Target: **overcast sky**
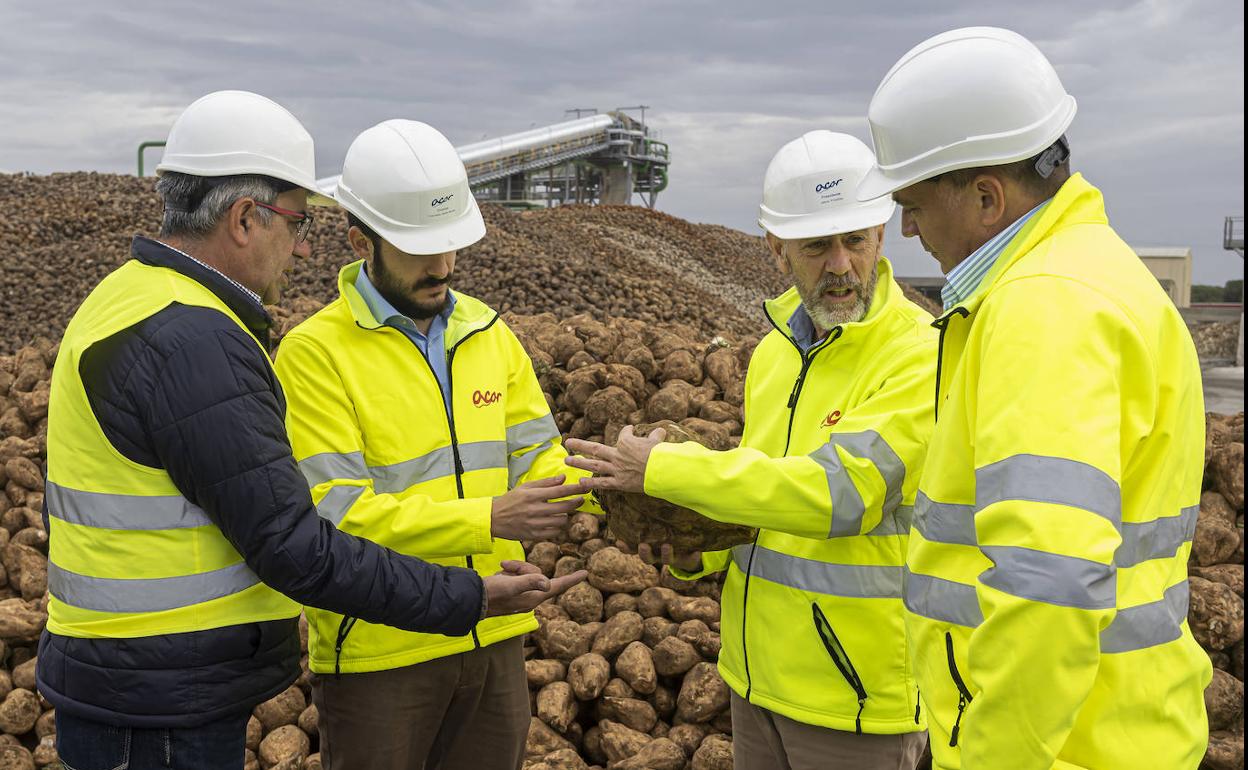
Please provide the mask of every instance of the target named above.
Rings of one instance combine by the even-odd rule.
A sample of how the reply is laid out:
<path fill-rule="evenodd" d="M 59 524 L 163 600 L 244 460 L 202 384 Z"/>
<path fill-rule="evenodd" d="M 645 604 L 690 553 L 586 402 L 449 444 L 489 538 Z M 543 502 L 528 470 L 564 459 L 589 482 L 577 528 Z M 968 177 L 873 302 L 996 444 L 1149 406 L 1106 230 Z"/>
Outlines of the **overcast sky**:
<path fill-rule="evenodd" d="M 195 98 L 214 89 L 243 88 L 263 93 L 290 108 L 314 134 L 320 175 L 334 174 L 355 134 L 386 118 L 426 120 L 458 145 L 563 120 L 567 108 L 651 105 L 646 118 L 672 147 L 671 185 L 659 198 L 659 209 L 689 220 L 722 224 L 754 233 L 761 176 L 774 150 L 808 130 L 827 127 L 869 139 L 863 113 L 880 78 L 906 50 L 930 35 L 962 25 L 1005 25 L 1031 38 L 1049 56 L 1080 108 L 1070 135 L 1074 165 L 1105 192 L 1112 224 L 1135 246 L 1189 246 L 1195 251 L 1195 282 L 1220 284 L 1243 273 L 1243 261 L 1221 247 L 1222 218 L 1244 210 L 1244 10 L 1239 0 L 1145 0 L 1141 2 L 924 0 L 866 2 L 698 0 L 607 2 L 541 0 L 429 3 L 127 0 L 124 4 L 65 0 L 55 3 L 0 1 L 0 171 L 90 170 L 133 173 L 138 142 L 164 138 L 175 116 Z M 900 239 L 894 218 L 886 247 L 904 275 L 936 275 L 936 264 L 911 240 Z"/>

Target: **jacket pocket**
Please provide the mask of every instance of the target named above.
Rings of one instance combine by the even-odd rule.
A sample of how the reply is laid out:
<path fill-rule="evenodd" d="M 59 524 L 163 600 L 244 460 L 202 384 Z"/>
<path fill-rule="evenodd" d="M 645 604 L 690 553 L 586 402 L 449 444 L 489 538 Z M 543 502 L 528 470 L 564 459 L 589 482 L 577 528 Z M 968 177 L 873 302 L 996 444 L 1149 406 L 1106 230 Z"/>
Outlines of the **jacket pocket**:
<path fill-rule="evenodd" d="M 857 671 L 826 617 L 817 603 L 812 602 L 812 609 L 815 627 L 824 646 L 840 673 L 855 693 L 858 703 L 858 710 L 855 722 L 856 734 L 862 734 L 861 718 L 868 695 Z"/>
<path fill-rule="evenodd" d="M 959 693 L 957 716 L 951 732 L 949 746 L 956 747 L 958 742 L 960 723 L 966 708 L 973 699 L 971 694 L 957 667 L 954 650 L 953 640 L 951 632 L 946 632 L 945 636 L 948 665 L 951 677 Z"/>

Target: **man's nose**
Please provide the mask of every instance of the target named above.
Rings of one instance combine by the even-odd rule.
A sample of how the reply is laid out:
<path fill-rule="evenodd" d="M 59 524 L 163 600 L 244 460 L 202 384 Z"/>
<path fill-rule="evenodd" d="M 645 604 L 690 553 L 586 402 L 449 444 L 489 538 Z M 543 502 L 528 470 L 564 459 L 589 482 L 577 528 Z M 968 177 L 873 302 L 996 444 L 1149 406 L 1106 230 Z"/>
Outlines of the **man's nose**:
<path fill-rule="evenodd" d="M 825 272 L 837 275 L 844 275 L 850 272 L 852 268 L 851 254 L 850 250 L 846 248 L 839 241 L 832 244 L 825 254 L 825 263 L 824 268 Z"/>
<path fill-rule="evenodd" d="M 430 276 L 440 279 L 447 277 L 451 270 L 451 264 L 450 255 L 444 253 L 435 255 L 429 266 L 428 272 Z"/>
<path fill-rule="evenodd" d="M 912 214 L 903 209 L 901 220 L 901 232 L 904 237 L 914 237 L 920 235 L 920 233 L 917 222 Z"/>
<path fill-rule="evenodd" d="M 292 252 L 294 256 L 301 259 L 305 259 L 310 257 L 312 253 L 312 247 L 311 240 L 306 238 L 296 243 Z"/>

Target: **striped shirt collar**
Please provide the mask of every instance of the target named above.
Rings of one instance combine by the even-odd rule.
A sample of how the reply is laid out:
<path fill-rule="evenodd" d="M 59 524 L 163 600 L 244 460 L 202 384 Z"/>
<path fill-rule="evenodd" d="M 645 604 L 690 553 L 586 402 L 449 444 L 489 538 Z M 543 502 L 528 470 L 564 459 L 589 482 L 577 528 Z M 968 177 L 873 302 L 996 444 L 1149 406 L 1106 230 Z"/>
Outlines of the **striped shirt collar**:
<path fill-rule="evenodd" d="M 215 268 L 205 263 L 189 254 L 169 245 L 163 242 L 158 242 L 163 246 L 185 257 L 200 266 L 214 273 L 222 278 L 249 297 L 258 305 L 263 306 L 262 299 L 260 295 L 244 286 Z"/>
<path fill-rule="evenodd" d="M 942 303 L 946 311 L 967 300 L 978 288 L 1001 254 L 1026 223 L 1048 203 L 1051 199 L 1045 200 L 981 246 L 966 259 L 953 268 L 947 275 L 947 281 L 941 292 Z"/>

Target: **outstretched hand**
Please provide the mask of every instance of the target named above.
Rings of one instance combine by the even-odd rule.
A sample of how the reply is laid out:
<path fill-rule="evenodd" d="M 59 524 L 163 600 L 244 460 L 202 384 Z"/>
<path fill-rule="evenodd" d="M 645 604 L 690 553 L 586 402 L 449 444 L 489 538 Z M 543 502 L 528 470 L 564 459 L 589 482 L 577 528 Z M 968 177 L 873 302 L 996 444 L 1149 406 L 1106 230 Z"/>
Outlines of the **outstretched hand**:
<path fill-rule="evenodd" d="M 565 447 L 578 454 L 568 456 L 564 461 L 569 466 L 592 472 L 594 476 L 581 479 L 580 486 L 585 491 L 601 489 L 637 493 L 643 493 L 646 466 L 651 452 L 655 446 L 662 442 L 667 432 L 658 427 L 645 437 L 635 435 L 631 425 L 626 427 L 620 432 L 615 448 L 596 442 L 570 438 L 565 441 Z"/>
<path fill-rule="evenodd" d="M 583 570 L 552 579 L 546 578 L 537 566 L 523 561 L 505 560 L 500 563 L 502 570 L 483 579 L 487 600 L 486 615 L 490 617 L 527 612 L 548 599 L 559 595 L 576 584 L 586 579 L 588 572 Z"/>

